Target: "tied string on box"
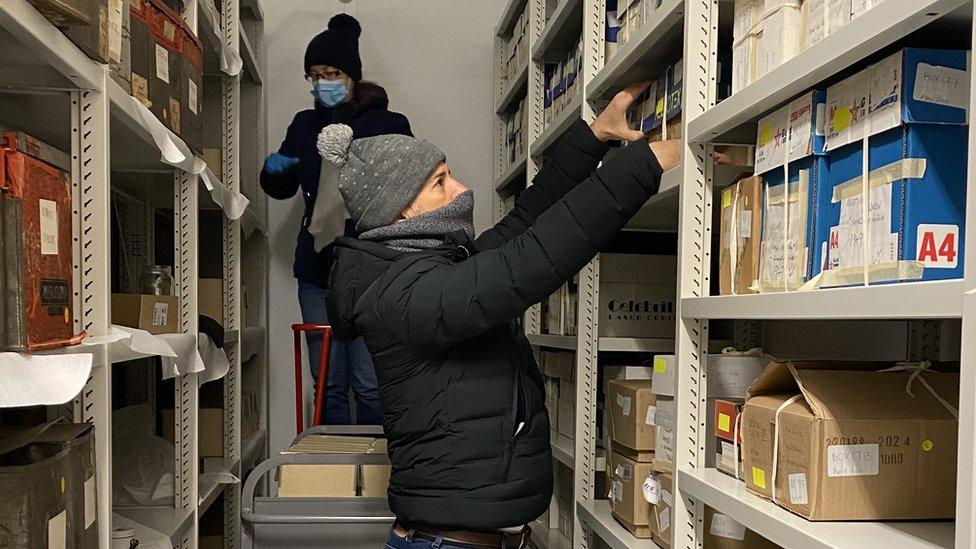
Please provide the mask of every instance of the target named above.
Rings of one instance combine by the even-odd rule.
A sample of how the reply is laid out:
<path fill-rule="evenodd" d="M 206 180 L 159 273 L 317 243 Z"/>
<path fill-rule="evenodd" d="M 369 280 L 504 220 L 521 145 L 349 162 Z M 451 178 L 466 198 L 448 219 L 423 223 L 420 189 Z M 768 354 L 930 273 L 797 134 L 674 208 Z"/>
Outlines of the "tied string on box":
<path fill-rule="evenodd" d="M 733 424 L 733 454 L 735 478 L 741 480 L 739 459 L 740 455 L 740 434 L 742 413 L 736 414 L 736 418 Z M 722 349 L 722 354 L 728 356 L 755 357 L 761 357 L 767 355 L 761 347 L 754 347 L 744 351 L 739 351 L 730 346 Z"/>
<path fill-rule="evenodd" d="M 911 388 L 916 380 L 956 419 L 958 419 L 958 410 L 942 397 L 929 383 L 921 373 L 931 370 L 931 362 L 927 361 L 920 362 L 899 362 L 893 367 L 881 370 L 878 372 L 910 372 L 906 385 L 906 393 L 913 398 L 916 398 Z"/>

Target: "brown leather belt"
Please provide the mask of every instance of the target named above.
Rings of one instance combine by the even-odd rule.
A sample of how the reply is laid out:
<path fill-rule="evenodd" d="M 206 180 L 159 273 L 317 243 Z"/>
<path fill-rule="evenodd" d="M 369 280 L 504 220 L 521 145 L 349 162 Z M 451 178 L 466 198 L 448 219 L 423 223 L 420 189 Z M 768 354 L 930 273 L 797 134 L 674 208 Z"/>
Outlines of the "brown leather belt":
<path fill-rule="evenodd" d="M 442 531 L 432 527 L 412 525 L 408 526 L 398 521 L 394 525 L 394 532 L 399 536 L 406 537 L 409 531 L 413 529 L 413 537 L 419 538 L 435 542 L 440 534 L 443 544 L 473 549 L 495 549 L 503 547 L 510 549 L 520 549 L 527 546 L 527 542 L 530 538 L 530 529 L 527 525 L 521 533 L 515 534 L 467 531 L 461 530 L 452 530 Z"/>

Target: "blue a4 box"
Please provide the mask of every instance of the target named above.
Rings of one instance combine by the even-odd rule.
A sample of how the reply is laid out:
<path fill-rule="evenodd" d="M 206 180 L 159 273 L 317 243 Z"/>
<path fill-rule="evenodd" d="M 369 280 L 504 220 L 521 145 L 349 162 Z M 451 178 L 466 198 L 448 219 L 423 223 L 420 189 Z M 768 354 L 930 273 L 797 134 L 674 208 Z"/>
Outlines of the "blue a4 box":
<path fill-rule="evenodd" d="M 969 92 L 968 51 L 906 48 L 828 89 L 825 149 L 830 156 L 830 191 L 818 197 L 818 208 L 826 214 L 815 229 L 821 260 L 822 286 L 959 278 L 963 276 L 963 262 L 967 150 L 967 112 Z M 864 177 L 865 149 L 867 153 L 868 177 Z"/>

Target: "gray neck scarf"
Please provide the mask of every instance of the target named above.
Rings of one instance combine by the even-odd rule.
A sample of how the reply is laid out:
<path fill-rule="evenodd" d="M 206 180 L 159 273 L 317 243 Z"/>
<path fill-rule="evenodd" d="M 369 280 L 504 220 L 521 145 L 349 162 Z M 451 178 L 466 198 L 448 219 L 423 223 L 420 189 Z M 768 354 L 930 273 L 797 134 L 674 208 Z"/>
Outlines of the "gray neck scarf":
<path fill-rule="evenodd" d="M 473 191 L 468 190 L 443 207 L 393 224 L 367 231 L 359 235 L 359 239 L 382 243 L 388 247 L 401 251 L 421 251 L 440 246 L 444 241 L 445 236 L 462 229 L 470 239 L 474 237 L 473 218 Z"/>

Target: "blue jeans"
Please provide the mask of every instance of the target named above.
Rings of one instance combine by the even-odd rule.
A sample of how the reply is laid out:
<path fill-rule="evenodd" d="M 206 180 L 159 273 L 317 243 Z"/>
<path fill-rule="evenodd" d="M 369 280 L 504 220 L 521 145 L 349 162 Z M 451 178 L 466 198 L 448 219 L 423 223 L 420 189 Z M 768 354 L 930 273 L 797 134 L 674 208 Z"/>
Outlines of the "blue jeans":
<path fill-rule="evenodd" d="M 429 540 L 417 537 L 413 537 L 408 533 L 405 539 L 397 535 L 395 531 L 391 527 L 390 535 L 383 549 L 463 549 L 458 546 Z"/>
<path fill-rule="evenodd" d="M 324 424 L 351 424 L 348 393 L 351 387 L 356 401 L 356 420 L 359 425 L 382 425 L 382 418 L 377 379 L 371 357 L 362 338 L 347 342 L 332 338 L 325 395 Z M 329 324 L 326 300 L 328 289 L 309 282 L 299 281 L 298 295 L 304 323 Z M 320 333 L 308 332 L 306 336 L 309 363 L 313 379 L 317 379 L 321 352 L 322 338 Z"/>

